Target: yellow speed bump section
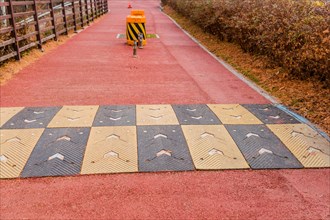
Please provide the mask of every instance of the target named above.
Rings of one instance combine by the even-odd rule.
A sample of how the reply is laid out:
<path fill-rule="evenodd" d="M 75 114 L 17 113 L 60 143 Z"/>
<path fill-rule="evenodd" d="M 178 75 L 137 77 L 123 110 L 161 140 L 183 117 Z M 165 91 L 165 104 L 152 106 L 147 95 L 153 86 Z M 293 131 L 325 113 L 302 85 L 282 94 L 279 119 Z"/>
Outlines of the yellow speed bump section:
<path fill-rule="evenodd" d="M 0 110 L 0 127 L 2 126 L 10 119 L 20 111 L 24 108 L 22 107 L 1 107 Z"/>
<path fill-rule="evenodd" d="M 182 128 L 187 141 L 188 146 L 194 162 L 196 169 L 202 170 L 225 169 L 242 169 L 249 168 L 249 166 L 235 143 L 228 132 L 223 125 L 183 125 Z"/>
<path fill-rule="evenodd" d="M 238 104 L 208 104 L 209 108 L 214 112 L 224 125 L 225 124 L 262 124 L 262 122 L 246 109 L 242 106 Z"/>
<path fill-rule="evenodd" d="M 14 178 L 19 176 L 25 165 L 32 151 L 43 132 L 45 129 L 13 129 L 9 130 L 1 130 L 0 133 L 0 178 Z"/>
<path fill-rule="evenodd" d="M 134 172 L 138 172 L 137 143 L 136 130 L 135 126 L 117 126 L 115 127 L 93 127 L 91 131 L 86 150 L 81 172 L 82 174 L 105 173 Z"/>
<path fill-rule="evenodd" d="M 267 125 L 280 139 L 287 147 L 305 167 L 311 167 L 309 168 L 318 167 L 330 167 L 330 143 L 318 133 L 308 126 L 304 124 L 290 124 L 280 125 L 270 124 L 272 125 Z"/>
<path fill-rule="evenodd" d="M 48 127 L 91 127 L 95 116 L 98 109 L 98 106 L 64 106 L 55 116 L 49 124 Z"/>
<path fill-rule="evenodd" d="M 175 113 L 171 105 L 138 105 L 136 106 L 137 116 L 137 125 L 179 125 L 179 123 Z"/>

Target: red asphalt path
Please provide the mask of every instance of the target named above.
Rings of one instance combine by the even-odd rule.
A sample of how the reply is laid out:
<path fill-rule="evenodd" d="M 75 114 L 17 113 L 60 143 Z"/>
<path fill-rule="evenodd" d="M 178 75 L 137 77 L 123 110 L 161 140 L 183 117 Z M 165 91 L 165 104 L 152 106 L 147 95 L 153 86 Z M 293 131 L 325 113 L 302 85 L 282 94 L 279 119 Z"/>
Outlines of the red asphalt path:
<path fill-rule="evenodd" d="M 147 32 L 156 33 L 162 38 L 149 40 L 145 49 L 138 51 L 139 59 L 132 59 L 132 47 L 124 46 L 124 39 L 116 39 L 117 33 L 125 33 L 125 16 L 130 13 L 127 7 L 128 1 L 110 0 L 109 5 L 111 12 L 103 17 L 100 21 L 72 38 L 66 43 L 23 70 L 13 79 L 1 88 L 1 106 L 30 106 L 132 104 L 148 104 L 241 103 L 270 103 L 266 99 L 253 90 L 233 75 L 191 40 L 164 15 L 158 9 L 159 1 L 143 0 L 132 0 L 133 7 L 145 9 L 147 18 Z M 111 218 L 122 219 L 158 219 L 166 218 L 187 219 L 191 218 L 200 219 L 210 218 L 251 219 L 330 219 L 330 169 L 305 169 L 301 170 L 243 171 L 152 173 L 99 175 L 72 177 L 40 178 L 5 180 L 0 180 L 0 219 L 51 219 L 107 219 Z"/>
<path fill-rule="evenodd" d="M 324 180 L 330 175 L 329 170 L 322 169 L 320 170 L 291 170 L 269 171 L 228 171 L 206 172 L 150 173 L 69 177 L 44 178 L 1 181 L 1 219 L 52 219 L 170 219 L 263 219 L 295 219 L 329 219 L 329 182 Z"/>
<path fill-rule="evenodd" d="M 117 34 L 126 33 L 126 16 L 131 12 L 127 7 L 127 1 L 109 1 L 111 12 L 103 17 L 101 21 L 93 25 L 71 39 L 64 45 L 44 56 L 38 61 L 21 71 L 17 77 L 1 88 L 1 106 L 35 106 L 78 105 L 135 104 L 159 104 L 164 103 L 168 104 L 217 103 L 270 103 L 265 99 L 232 74 L 182 32 L 171 20 L 159 11 L 159 1 L 136 0 L 131 3 L 138 6 L 146 11 L 148 33 L 157 33 L 161 39 L 150 39 L 145 49 L 138 51 L 139 59 L 132 58 L 132 47 L 124 45 L 126 39 L 117 39 Z"/>

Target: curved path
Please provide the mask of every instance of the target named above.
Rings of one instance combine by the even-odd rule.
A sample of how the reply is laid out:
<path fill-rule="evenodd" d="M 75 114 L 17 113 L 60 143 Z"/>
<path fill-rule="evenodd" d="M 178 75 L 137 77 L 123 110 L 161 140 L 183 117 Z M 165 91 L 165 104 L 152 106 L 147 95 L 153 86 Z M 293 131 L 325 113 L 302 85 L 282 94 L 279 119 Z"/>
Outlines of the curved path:
<path fill-rule="evenodd" d="M 147 19 L 147 32 L 159 34 L 160 39 L 150 39 L 145 49 L 138 51 L 139 58 L 133 60 L 131 47 L 125 46 L 123 39 L 116 39 L 117 34 L 125 32 L 125 17 L 129 12 L 126 1 L 110 0 L 109 5 L 111 11 L 98 22 L 72 38 L 66 43 L 23 70 L 4 86 L 1 87 L 1 107 L 32 106 L 154 104 L 195 104 L 216 103 L 265 104 L 270 102 L 231 73 L 189 38 L 158 10 L 159 1 L 143 0 L 131 1 L 133 8 L 145 8 Z M 73 177 L 39 178 L 4 180 L 0 180 L 0 219 L 36 218 L 49 219 L 106 219 L 110 218 L 123 219 L 157 219 L 167 218 L 186 219 L 190 218 L 201 219 L 208 218 L 249 219 L 330 219 L 330 169 L 321 169 L 278 170 L 212 171 L 176 172 L 100 175 L 92 175 Z"/>

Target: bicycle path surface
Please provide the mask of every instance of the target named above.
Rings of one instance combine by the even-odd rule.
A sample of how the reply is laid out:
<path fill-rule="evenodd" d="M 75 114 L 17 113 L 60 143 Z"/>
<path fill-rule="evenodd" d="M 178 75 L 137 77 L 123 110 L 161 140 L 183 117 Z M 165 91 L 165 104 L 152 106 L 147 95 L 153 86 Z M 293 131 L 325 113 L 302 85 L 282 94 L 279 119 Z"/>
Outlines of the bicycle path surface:
<path fill-rule="evenodd" d="M 204 218 L 245 219 L 328 219 L 330 215 L 330 173 L 327 149 L 320 151 L 317 145 L 306 145 L 305 151 L 311 153 L 301 155 L 280 130 L 286 128 L 294 138 L 301 136 L 308 144 L 306 129 L 312 134 L 314 142 L 329 145 L 325 139 L 292 116 L 276 108 L 270 99 L 252 88 L 199 46 L 159 10 L 159 0 L 139 0 L 131 1 L 133 9 L 145 9 L 147 33 L 157 34 L 160 38 L 149 39 L 145 48 L 138 50 L 138 58 L 132 58 L 132 47 L 125 45 L 125 39 L 117 38 L 118 34 L 125 34 L 125 20 L 130 11 L 127 7 L 127 1 L 112 0 L 108 2 L 110 11 L 97 22 L 73 37 L 64 44 L 21 71 L 1 88 L 1 108 L 13 111 L 1 124 L 2 139 L 1 169 L 7 179 L 0 179 L 0 219 L 36 218 L 91 219 L 154 219 L 173 218 L 177 219 Z M 131 158 L 136 162 L 134 170 L 124 164 L 118 168 L 128 170 L 119 174 L 96 174 L 96 168 L 86 162 L 95 153 L 87 147 L 85 154 L 81 153 L 78 163 L 82 163 L 82 171 L 73 171 L 73 175 L 53 177 L 40 176 L 57 176 L 45 164 L 54 158 L 67 164 L 67 154 L 54 152 L 48 155 L 45 161 L 34 162 L 43 156 L 36 151 L 43 146 L 35 143 L 40 139 L 49 146 L 53 143 L 49 137 L 56 135 L 55 141 L 70 141 L 77 137 L 73 134 L 65 135 L 50 132 L 58 128 L 68 131 L 73 127 L 82 134 L 80 127 L 91 127 L 91 135 L 97 139 L 97 134 L 104 132 L 93 119 L 99 117 L 101 106 L 108 106 L 111 112 L 137 110 L 127 114 L 137 120 L 132 125 L 128 119 L 118 130 L 112 130 L 106 138 L 129 143 L 131 139 L 125 139 L 129 129 L 124 131 L 119 129 L 137 126 L 139 150 L 135 147 L 132 151 L 139 154 L 139 158 Z M 140 160 L 144 155 L 140 148 L 149 137 L 144 134 L 154 132 L 153 139 L 164 138 L 162 144 L 176 136 L 170 133 L 182 128 L 185 136 L 198 127 L 199 137 L 215 138 L 218 133 L 230 139 L 217 141 L 235 146 L 236 154 L 228 161 L 241 160 L 235 164 L 229 162 L 228 169 L 221 169 L 212 161 L 205 164 L 200 163 L 200 152 L 194 150 L 194 146 L 199 140 L 192 142 L 190 138 L 176 139 L 173 143 L 184 143 L 187 150 L 180 160 L 189 156 L 190 166 L 180 169 L 170 169 L 184 172 L 155 172 L 169 169 L 161 169 L 159 164 L 142 166 L 146 162 L 155 159 Z M 265 143 L 275 143 L 272 151 L 262 146 L 251 145 L 260 157 L 268 155 L 264 160 L 254 163 L 255 155 L 244 148 L 252 142 L 243 142 L 251 136 L 262 137 L 259 129 L 268 131 Z M 10 148 L 21 146 L 16 143 L 32 146 L 24 164 L 12 166 L 8 163 Z M 210 147 L 215 142 L 197 145 L 208 149 L 207 156 L 220 158 L 234 152 L 233 148 L 220 151 Z M 190 112 L 201 111 L 204 118 L 210 117 L 210 121 L 194 123 L 188 120 L 200 120 L 202 116 L 185 114 L 183 110 Z M 78 122 L 85 107 L 91 119 L 89 125 Z M 58 117 L 66 110 L 74 112 L 62 126 Z M 161 111 L 164 106 L 172 111 L 150 116 L 150 112 L 144 112 L 143 107 L 152 111 Z M 171 156 L 177 149 L 165 150 L 160 148 L 156 155 Z M 103 156 L 122 160 L 121 153 L 110 151 Z M 32 131 L 37 138 L 31 138 L 26 142 L 19 142 L 27 136 L 22 130 Z M 238 115 L 223 116 L 225 110 L 235 110 Z M 75 169 L 62 167 L 58 172 L 68 172 Z M 259 111 L 270 111 L 277 114 L 266 116 Z M 29 113 L 38 115 L 32 120 L 26 120 Z M 255 131 L 245 120 L 254 120 Z M 37 165 L 44 168 L 37 172 L 37 168 L 28 168 Z M 112 124 L 123 117 L 113 117 Z M 240 132 L 245 138 L 241 140 L 236 131 Z M 10 170 L 21 166 L 19 172 Z M 50 114 L 40 118 L 44 111 Z M 236 118 L 241 123 L 231 123 Z M 196 169 L 190 164 L 195 164 L 197 171 L 186 171 Z M 162 117 L 168 115 L 168 119 L 162 121 Z M 170 129 L 161 129 L 171 124 Z M 139 171 L 148 171 L 143 173 L 133 173 Z M 37 126 L 32 123 L 41 121 Z M 173 162 L 179 159 L 174 156 Z"/>

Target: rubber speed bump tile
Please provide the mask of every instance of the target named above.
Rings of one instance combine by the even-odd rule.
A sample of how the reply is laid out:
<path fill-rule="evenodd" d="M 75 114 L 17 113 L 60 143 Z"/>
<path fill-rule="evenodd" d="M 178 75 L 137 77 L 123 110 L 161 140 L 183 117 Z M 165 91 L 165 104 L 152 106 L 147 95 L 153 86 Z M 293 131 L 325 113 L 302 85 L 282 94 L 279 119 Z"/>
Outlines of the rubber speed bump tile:
<path fill-rule="evenodd" d="M 137 118 L 137 125 L 178 125 L 179 123 L 171 105 L 138 105 L 136 106 Z"/>
<path fill-rule="evenodd" d="M 203 105 L 199 104 L 201 105 L 172 105 L 173 108 L 175 112 L 180 123 L 180 124 L 187 125 L 198 125 L 217 124 L 221 124 L 221 123 L 215 114 L 211 111 L 207 105 Z"/>
<path fill-rule="evenodd" d="M 98 106 L 64 106 L 55 116 L 51 122 L 49 123 L 48 127 L 58 127 L 56 128 L 63 127 L 91 127 L 98 108 Z"/>
<path fill-rule="evenodd" d="M 272 132 L 264 125 L 225 125 L 227 129 L 240 149 L 246 159 L 250 165 L 252 169 L 275 168 L 302 168 L 302 165 Z"/>
<path fill-rule="evenodd" d="M 191 153 L 193 161 L 195 165 L 196 169 L 202 170 L 225 169 L 240 169 L 249 168 L 249 166 L 235 143 L 223 125 L 183 125 L 182 128 L 188 144 L 189 149 Z"/>
<path fill-rule="evenodd" d="M 242 106 L 238 104 L 209 104 L 208 106 L 217 116 L 223 123 L 224 124 L 262 124 L 262 122 L 246 109 Z"/>
<path fill-rule="evenodd" d="M 42 133 L 45 129 L 13 129 L 9 130 L 0 130 L 0 178 L 14 178 L 19 176 L 31 153 Z"/>
<path fill-rule="evenodd" d="M 23 107 L 0 107 L 0 127 L 2 126 L 15 115 L 23 109 Z"/>
<path fill-rule="evenodd" d="M 305 167 L 330 167 L 330 142 L 324 138 L 310 127 L 304 124 L 288 124 L 286 125 L 267 125 L 280 139 L 290 150 L 298 159 Z"/>
<path fill-rule="evenodd" d="M 246 104 L 242 106 L 245 107 L 264 123 L 267 124 L 292 124 L 301 123 L 298 121 L 294 118 L 286 113 L 275 106 L 269 104 L 265 105 Z"/>
<path fill-rule="evenodd" d="M 138 151 L 139 167 L 139 171 L 173 171 L 194 170 L 194 168 L 189 151 L 180 126 L 172 126 L 138 126 Z"/>
<path fill-rule="evenodd" d="M 56 113 L 60 110 L 60 107 L 28 107 L 30 108 L 25 108 L 15 115 L 2 126 L 3 129 L 17 129 L 36 128 L 46 128 L 48 124 L 52 119 Z"/>
<path fill-rule="evenodd" d="M 94 121 L 93 126 L 128 126 L 135 125 L 136 123 L 136 113 L 135 106 L 100 106 L 98 110 Z"/>
<path fill-rule="evenodd" d="M 72 175 L 80 173 L 82 161 L 88 137 L 89 136 L 90 128 L 47 128 L 44 132 L 33 151 L 21 175 L 23 177 L 52 176 L 59 176 Z"/>
<path fill-rule="evenodd" d="M 121 127 L 117 126 L 118 127 L 93 127 L 91 131 L 86 150 L 81 173 L 83 174 L 102 173 L 136 172 L 138 171 L 137 147 L 136 126 L 125 126 Z"/>

